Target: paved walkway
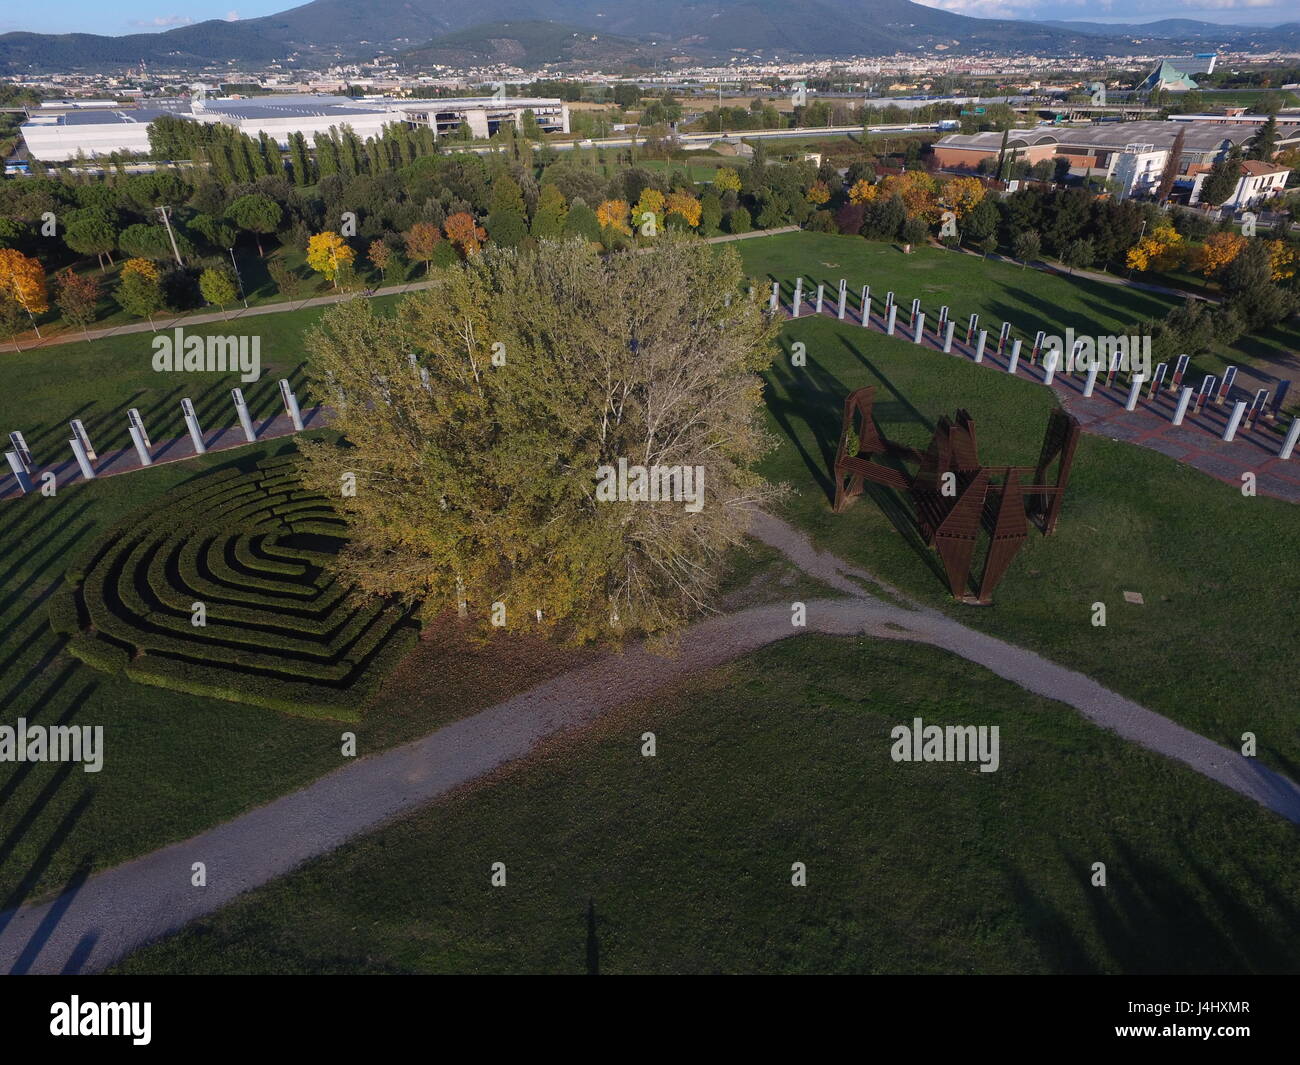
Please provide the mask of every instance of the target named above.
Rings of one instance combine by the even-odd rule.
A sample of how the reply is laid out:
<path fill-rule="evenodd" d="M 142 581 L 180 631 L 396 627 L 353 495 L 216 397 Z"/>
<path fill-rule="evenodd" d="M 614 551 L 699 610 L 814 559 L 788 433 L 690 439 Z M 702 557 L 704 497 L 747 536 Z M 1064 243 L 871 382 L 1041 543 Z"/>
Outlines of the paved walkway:
<path fill-rule="evenodd" d="M 864 592 L 859 581 L 874 583 L 870 575 L 814 548 L 802 533 L 771 515 L 759 514 L 753 532 L 810 574 L 849 596 L 807 603 L 807 630 L 791 627 L 789 605 L 762 606 L 699 622 L 685 633 L 676 657 L 659 657 L 637 646 L 551 680 L 513 698 L 400 747 L 353 762 L 299 790 L 194 837 L 88 878 L 48 904 L 23 907 L 0 915 L 0 968 L 11 973 L 95 972 L 104 969 L 139 947 L 169 934 L 296 867 L 527 754 L 551 734 L 585 726 L 607 710 L 766 645 L 806 631 L 920 641 L 945 648 L 1033 692 L 1070 705 L 1101 726 L 1189 767 L 1300 824 L 1300 786 L 1110 691 L 1090 679 L 1015 646 L 977 632 L 930 609 L 889 604 Z M 207 887 L 191 887 L 191 868 L 196 861 L 206 865 Z"/>
<path fill-rule="evenodd" d="M 1280 412 L 1259 419 L 1253 430 L 1242 423 L 1231 443 L 1221 438 L 1236 401 L 1253 399 L 1253 394 L 1236 385 L 1222 406 L 1209 402 L 1199 414 L 1189 409 L 1181 426 L 1171 424 L 1179 393 L 1163 387 L 1153 398 L 1145 386 L 1136 410 L 1125 410 L 1129 388 L 1119 374 L 1113 387 L 1105 387 L 1106 373 L 1099 373 L 1093 396 L 1084 398 L 1085 374 L 1055 373 L 1052 383 L 1064 407 L 1077 417 L 1085 430 L 1159 451 L 1238 488 L 1243 472 L 1255 473 L 1257 493 L 1300 503 L 1300 446 L 1289 461 L 1277 458 L 1282 439 L 1279 429 L 1289 427 L 1292 418 Z M 1000 356 L 996 350 L 1001 322 L 980 322 L 990 332 L 981 364 L 993 370 L 1008 372 L 1012 345 L 1010 338 Z M 1024 339 L 1016 375 L 1045 384 L 1046 372 L 1041 363 L 1030 365 L 1032 339 Z M 974 361 L 979 328 L 969 345 L 964 341 L 968 316 L 959 317 L 950 355 Z M 919 346 L 942 353 L 942 338 L 937 331 L 938 307 L 925 307 L 925 328 Z M 913 344 L 914 333 L 909 323 L 910 299 L 900 299 L 894 336 L 900 343 Z M 872 312 L 865 328 L 880 332 L 886 331 L 886 316 L 875 309 L 883 306 L 883 292 L 872 289 Z M 845 320 L 862 326 L 860 312 L 851 308 L 860 297 L 861 289 L 850 288 Z M 838 290 L 827 286 L 822 316 L 837 317 Z M 815 316 L 815 288 L 804 292 L 799 318 Z M 1280 386 L 1275 378 L 1270 389 L 1270 409 Z M 792 317 L 792 307 L 781 302 L 781 314 Z M 1242 366 L 1239 381 L 1253 380 Z"/>
<path fill-rule="evenodd" d="M 433 278 L 423 281 L 381 287 L 367 292 L 355 291 L 342 291 L 305 299 L 280 301 L 244 307 L 233 308 L 228 312 L 207 312 L 155 317 L 154 322 L 135 322 L 81 332 L 60 333 L 42 338 L 0 344 L 0 352 L 26 351 L 122 335 L 163 331 L 177 327 L 185 327 L 215 323 L 236 322 L 249 318 L 333 304 L 364 295 L 381 296 L 419 291 L 440 285 L 441 279 Z"/>

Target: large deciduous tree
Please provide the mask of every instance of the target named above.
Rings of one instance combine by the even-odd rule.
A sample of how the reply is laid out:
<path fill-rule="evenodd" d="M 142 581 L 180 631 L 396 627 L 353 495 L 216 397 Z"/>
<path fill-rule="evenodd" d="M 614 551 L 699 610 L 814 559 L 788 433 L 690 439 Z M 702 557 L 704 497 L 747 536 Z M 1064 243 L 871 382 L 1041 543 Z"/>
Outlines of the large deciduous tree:
<path fill-rule="evenodd" d="M 366 301 L 351 301 L 330 310 L 308 339 L 313 377 L 336 402 L 343 445 L 303 441 L 307 481 L 333 498 L 351 525 L 351 542 L 338 561 L 345 577 L 369 592 L 423 600 L 430 616 L 458 606 L 485 624 L 500 603 L 508 626 L 534 623 L 574 641 L 672 630 L 713 603 L 724 554 L 744 536 L 750 506 L 774 492 L 751 469 L 770 443 L 762 424 L 761 371 L 769 364 L 776 327 L 753 300 L 731 299 L 744 279 L 738 255 L 671 236 L 652 253 L 601 257 L 579 240 L 518 251 L 493 247 L 449 272 L 438 292 L 413 295 L 388 318 Z M 634 485 L 637 467 L 703 468 L 701 507 L 682 501 L 606 501 L 600 489 L 622 459 Z M 340 491 L 348 473 L 355 477 L 355 493 Z"/>

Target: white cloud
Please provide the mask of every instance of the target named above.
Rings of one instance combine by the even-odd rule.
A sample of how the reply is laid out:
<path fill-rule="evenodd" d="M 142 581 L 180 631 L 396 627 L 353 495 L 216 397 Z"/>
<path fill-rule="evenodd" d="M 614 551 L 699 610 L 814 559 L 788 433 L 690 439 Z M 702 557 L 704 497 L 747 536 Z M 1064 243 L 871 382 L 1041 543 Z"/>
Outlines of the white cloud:
<path fill-rule="evenodd" d="M 238 21 L 240 17 L 238 10 L 229 10 L 225 17 L 225 21 L 231 22 Z"/>
<path fill-rule="evenodd" d="M 175 14 L 160 16 L 150 19 L 144 19 L 132 20 L 130 24 L 135 27 L 142 28 L 165 28 L 188 25 L 194 21 L 191 17 Z"/>

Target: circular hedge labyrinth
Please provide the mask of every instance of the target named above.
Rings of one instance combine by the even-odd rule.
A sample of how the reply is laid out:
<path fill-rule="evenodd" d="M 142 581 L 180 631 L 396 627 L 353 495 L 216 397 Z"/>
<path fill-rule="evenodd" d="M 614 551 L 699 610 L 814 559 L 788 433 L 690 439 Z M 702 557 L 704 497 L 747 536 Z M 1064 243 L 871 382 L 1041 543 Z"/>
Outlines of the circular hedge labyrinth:
<path fill-rule="evenodd" d="M 264 461 L 252 472 L 230 469 L 173 490 L 100 535 L 71 567 L 49 608 L 53 630 L 71 636 L 70 651 L 85 663 L 107 672 L 121 672 L 138 682 L 301 714 L 354 720 L 368 695 L 414 643 L 417 628 L 408 609 L 397 603 L 355 596 L 328 571 L 329 560 L 346 543 L 346 526 L 324 497 L 301 488 L 293 457 Z"/>

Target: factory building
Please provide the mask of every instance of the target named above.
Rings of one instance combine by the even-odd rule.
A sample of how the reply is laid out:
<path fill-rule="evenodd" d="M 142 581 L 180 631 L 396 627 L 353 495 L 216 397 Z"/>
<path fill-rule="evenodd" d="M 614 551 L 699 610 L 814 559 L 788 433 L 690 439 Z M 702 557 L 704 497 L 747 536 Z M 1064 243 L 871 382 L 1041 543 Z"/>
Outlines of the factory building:
<path fill-rule="evenodd" d="M 285 149 L 291 135 L 300 131 L 310 144 L 315 133 L 347 125 L 362 139 L 380 135 L 384 127 L 395 122 L 430 126 L 440 138 L 466 127 L 475 138 L 488 138 L 505 124 L 521 124 L 525 111 L 531 110 L 543 132 L 569 132 L 568 107 L 555 98 L 451 98 L 431 100 L 391 99 L 356 100 L 345 96 L 303 95 L 250 98 L 212 98 L 199 86 L 189 100 L 155 101 L 140 107 L 39 109 L 20 128 L 30 155 L 50 163 L 120 153 L 141 153 L 149 151 L 148 124 L 163 114 L 207 123 L 225 123 L 256 139 L 263 131 Z"/>

